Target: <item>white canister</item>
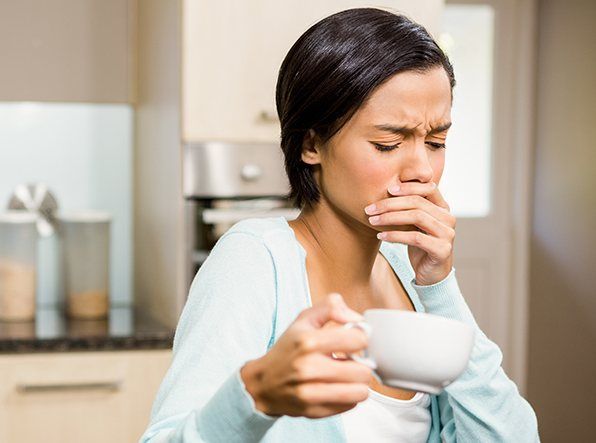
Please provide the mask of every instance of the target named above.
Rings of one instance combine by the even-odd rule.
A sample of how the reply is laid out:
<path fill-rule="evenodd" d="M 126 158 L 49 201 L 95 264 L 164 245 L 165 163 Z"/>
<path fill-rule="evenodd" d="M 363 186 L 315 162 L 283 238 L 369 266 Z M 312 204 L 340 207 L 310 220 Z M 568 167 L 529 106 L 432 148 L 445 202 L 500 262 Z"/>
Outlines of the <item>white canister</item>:
<path fill-rule="evenodd" d="M 38 233 L 36 225 L 38 218 L 36 214 L 23 211 L 8 211 L 0 214 L 0 320 L 7 321 L 32 321 L 35 317 L 36 304 L 37 260 Z"/>

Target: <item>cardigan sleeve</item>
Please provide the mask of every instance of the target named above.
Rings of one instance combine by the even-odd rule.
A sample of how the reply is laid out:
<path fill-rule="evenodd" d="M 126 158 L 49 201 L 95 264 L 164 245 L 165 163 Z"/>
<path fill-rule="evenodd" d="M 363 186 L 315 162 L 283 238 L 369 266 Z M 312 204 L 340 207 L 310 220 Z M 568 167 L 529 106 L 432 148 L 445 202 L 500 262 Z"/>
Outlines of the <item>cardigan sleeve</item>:
<path fill-rule="evenodd" d="M 516 385 L 506 375 L 501 366 L 502 354 L 498 346 L 486 337 L 478 326 L 461 293 L 455 275 L 455 269 L 442 281 L 430 286 L 420 286 L 415 284 L 415 279 L 411 283 L 425 309 L 429 313 L 465 322 L 476 329 L 475 341 L 468 366 L 464 373 L 438 396 L 441 424 L 441 440 L 445 442 L 469 442 L 473 441 L 492 442 L 517 442 L 522 443 L 539 441 L 536 415 L 531 406 L 519 393 Z"/>
<path fill-rule="evenodd" d="M 240 369 L 245 362 L 265 354 L 272 334 L 276 303 L 275 269 L 269 251 L 261 239 L 248 233 L 230 232 L 221 238 L 195 277 L 175 334 L 172 363 L 161 385 L 154 403 L 149 427 L 141 438 L 141 442 L 183 442 L 188 443 L 211 442 L 258 442 L 278 419 L 255 410 L 253 399 L 247 392 L 240 376 Z"/>

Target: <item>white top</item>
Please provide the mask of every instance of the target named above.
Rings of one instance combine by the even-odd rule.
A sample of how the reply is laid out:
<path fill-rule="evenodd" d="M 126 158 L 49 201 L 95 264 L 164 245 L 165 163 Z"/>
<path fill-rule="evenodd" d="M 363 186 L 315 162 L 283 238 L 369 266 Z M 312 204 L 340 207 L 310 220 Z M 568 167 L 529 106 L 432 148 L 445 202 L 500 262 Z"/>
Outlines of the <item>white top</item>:
<path fill-rule="evenodd" d="M 431 427 L 430 398 L 429 394 L 417 392 L 411 400 L 401 400 L 383 395 L 369 388 L 369 397 L 354 408 L 341 414 L 348 443 L 383 443 L 387 442 L 396 443 L 426 443 Z"/>

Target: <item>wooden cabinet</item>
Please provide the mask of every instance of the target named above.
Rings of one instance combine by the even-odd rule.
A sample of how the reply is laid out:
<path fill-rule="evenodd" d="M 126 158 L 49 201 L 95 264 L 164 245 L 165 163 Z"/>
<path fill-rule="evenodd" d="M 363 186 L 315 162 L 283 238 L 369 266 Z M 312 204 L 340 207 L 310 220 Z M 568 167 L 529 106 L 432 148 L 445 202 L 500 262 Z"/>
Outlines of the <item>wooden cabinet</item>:
<path fill-rule="evenodd" d="M 277 74 L 286 53 L 302 33 L 317 21 L 333 13 L 353 7 L 370 6 L 370 2 L 359 0 L 306 0 L 299 2 L 288 2 L 273 0 L 254 0 L 243 2 L 232 0 L 185 0 L 183 4 L 183 55 L 182 87 L 183 93 L 183 140 L 188 141 L 213 140 L 279 142 L 279 130 L 274 97 Z M 415 2 L 406 0 L 379 0 L 373 6 L 402 11 L 435 32 L 439 29 L 443 0 L 424 0 Z"/>
<path fill-rule="evenodd" d="M 134 98 L 136 14 L 135 10 L 136 0 L 21 0 L 0 2 L 0 54 L 2 58 L 2 68 L 0 72 L 0 101 L 88 102 L 105 103 L 123 103 L 132 102 Z"/>
<path fill-rule="evenodd" d="M 169 350 L 141 351 L 0 355 L 0 443 L 32 443 L 36 442 L 53 443 L 91 443 L 95 442 L 126 443 L 138 441 L 147 426 L 153 401 L 159 385 L 170 363 L 171 353 Z"/>

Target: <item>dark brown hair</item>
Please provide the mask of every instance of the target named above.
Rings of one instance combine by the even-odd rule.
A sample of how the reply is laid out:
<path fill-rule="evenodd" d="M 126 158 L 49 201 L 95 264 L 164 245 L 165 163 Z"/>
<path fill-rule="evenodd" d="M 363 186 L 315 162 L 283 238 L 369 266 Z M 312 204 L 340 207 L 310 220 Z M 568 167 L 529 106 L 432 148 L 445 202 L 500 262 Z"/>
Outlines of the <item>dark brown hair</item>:
<path fill-rule="evenodd" d="M 311 205 L 319 200 L 320 192 L 313 176 L 312 166 L 302 162 L 301 157 L 304 137 L 311 128 L 323 144 L 340 130 L 377 87 L 395 74 L 407 71 L 425 72 L 440 65 L 446 70 L 452 89 L 455 84 L 453 69 L 447 57 L 424 27 L 410 20 L 406 16 L 374 8 L 355 8 L 336 13 L 314 24 L 295 42 L 284 59 L 279 72 L 276 90 L 276 106 L 281 125 L 281 147 L 285 156 L 285 167 L 291 187 L 289 196 L 297 207 Z"/>

